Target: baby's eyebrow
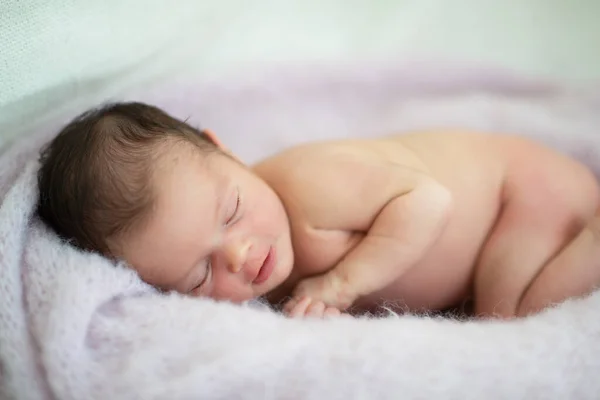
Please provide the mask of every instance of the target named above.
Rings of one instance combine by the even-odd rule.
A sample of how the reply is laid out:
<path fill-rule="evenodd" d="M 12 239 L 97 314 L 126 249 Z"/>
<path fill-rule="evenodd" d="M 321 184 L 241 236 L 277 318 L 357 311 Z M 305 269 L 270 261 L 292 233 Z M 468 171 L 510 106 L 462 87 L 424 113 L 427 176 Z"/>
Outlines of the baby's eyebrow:
<path fill-rule="evenodd" d="M 217 208 L 216 213 L 216 217 L 222 216 L 224 212 L 224 208 L 227 203 L 227 197 L 230 192 L 230 188 L 233 186 L 231 180 L 223 178 L 219 180 L 216 190 Z"/>
<path fill-rule="evenodd" d="M 216 207 L 214 217 L 217 219 L 223 215 L 224 210 L 226 203 L 226 186 L 225 186 L 218 188 L 218 192 L 216 198 Z"/>

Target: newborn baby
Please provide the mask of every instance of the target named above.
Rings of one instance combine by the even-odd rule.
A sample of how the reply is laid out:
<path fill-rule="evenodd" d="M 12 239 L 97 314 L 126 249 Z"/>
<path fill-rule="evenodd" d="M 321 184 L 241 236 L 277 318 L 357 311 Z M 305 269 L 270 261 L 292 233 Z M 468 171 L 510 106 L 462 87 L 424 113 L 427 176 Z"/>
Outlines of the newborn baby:
<path fill-rule="evenodd" d="M 332 316 L 342 310 L 369 310 L 387 300 L 411 310 L 444 310 L 472 297 L 476 315 L 507 317 L 523 316 L 570 297 L 587 294 L 600 283 L 599 189 L 593 174 L 579 163 L 538 144 L 515 136 L 452 131 L 418 133 L 374 139 L 327 141 L 293 147 L 248 168 L 225 149 L 212 132 L 198 130 L 152 106 L 139 103 L 117 103 L 84 113 L 66 126 L 42 153 L 39 177 L 40 197 L 39 214 L 56 232 L 80 248 L 127 262 L 146 282 L 164 290 L 239 302 L 263 296 L 292 316 Z"/>

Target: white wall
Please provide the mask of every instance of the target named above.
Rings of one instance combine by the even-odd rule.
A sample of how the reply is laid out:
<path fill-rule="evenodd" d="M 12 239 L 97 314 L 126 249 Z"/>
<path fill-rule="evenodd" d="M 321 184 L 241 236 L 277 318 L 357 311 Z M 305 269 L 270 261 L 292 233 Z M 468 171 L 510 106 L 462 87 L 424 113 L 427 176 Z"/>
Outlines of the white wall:
<path fill-rule="evenodd" d="M 178 73 L 194 79 L 217 79 L 225 74 L 270 63 L 351 62 L 361 59 L 431 57 L 446 60 L 484 63 L 538 76 L 577 82 L 600 81 L 600 1 L 592 0 L 286 0 L 176 0 L 1 0 L 0 5 L 0 128 L 3 136 L 11 136 L 28 129 L 28 124 L 77 105 L 92 104 L 124 88 Z"/>

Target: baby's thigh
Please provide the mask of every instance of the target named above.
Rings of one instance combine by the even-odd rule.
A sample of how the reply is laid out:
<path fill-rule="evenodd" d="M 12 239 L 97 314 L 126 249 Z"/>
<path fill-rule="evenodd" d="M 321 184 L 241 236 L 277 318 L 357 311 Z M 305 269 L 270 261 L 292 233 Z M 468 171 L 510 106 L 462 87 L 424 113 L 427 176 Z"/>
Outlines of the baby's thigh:
<path fill-rule="evenodd" d="M 525 160 L 514 165 L 506 177 L 503 193 L 503 206 L 498 219 L 482 251 L 477 273 L 476 295 L 480 311 L 485 312 L 498 309 L 498 303 L 503 302 L 506 308 L 506 313 L 512 313 L 518 305 L 518 300 L 546 264 L 571 240 L 575 237 L 593 216 L 597 208 L 599 195 L 595 178 L 586 168 L 574 161 L 561 156 L 542 152 L 542 154 L 532 154 Z"/>

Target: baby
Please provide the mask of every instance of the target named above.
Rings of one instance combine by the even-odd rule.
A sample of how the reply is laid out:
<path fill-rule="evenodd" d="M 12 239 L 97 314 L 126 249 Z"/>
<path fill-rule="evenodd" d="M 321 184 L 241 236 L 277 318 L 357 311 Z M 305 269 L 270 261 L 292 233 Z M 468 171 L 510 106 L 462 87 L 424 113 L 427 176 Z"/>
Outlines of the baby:
<path fill-rule="evenodd" d="M 67 125 L 42 153 L 39 175 L 40 199 L 38 213 L 56 232 L 80 248 L 125 261 L 148 283 L 164 290 L 239 302 L 263 296 L 292 316 L 325 316 L 338 314 L 340 310 L 370 310 L 387 300 L 411 310 L 444 310 L 472 298 L 476 315 L 506 317 L 524 316 L 567 298 L 590 293 L 600 282 L 599 189 L 595 178 L 585 166 L 538 144 L 519 137 L 455 131 L 425 132 L 373 139 L 326 141 L 290 148 L 249 168 L 234 157 L 212 132 L 198 130 L 152 106 L 139 103 L 115 103 L 85 113 Z"/>

